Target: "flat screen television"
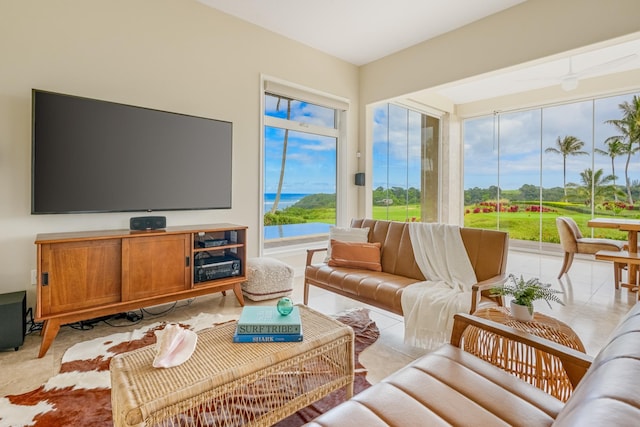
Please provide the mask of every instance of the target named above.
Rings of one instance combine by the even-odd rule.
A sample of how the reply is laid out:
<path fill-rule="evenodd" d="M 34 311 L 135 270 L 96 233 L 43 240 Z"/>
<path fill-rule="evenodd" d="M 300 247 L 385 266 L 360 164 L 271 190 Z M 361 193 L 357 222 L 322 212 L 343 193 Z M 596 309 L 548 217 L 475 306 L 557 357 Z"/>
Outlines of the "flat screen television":
<path fill-rule="evenodd" d="M 231 209 L 232 185 L 232 123 L 228 122 L 33 89 L 32 96 L 32 214 L 41 214 L 218 209 Z"/>

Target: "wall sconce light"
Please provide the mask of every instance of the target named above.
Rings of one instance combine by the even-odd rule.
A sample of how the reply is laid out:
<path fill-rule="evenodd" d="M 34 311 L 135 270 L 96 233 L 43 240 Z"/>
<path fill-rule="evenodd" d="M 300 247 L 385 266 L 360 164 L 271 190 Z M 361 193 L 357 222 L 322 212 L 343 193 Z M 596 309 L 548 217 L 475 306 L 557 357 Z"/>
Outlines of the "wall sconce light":
<path fill-rule="evenodd" d="M 365 173 L 360 172 L 355 174 L 355 185 L 360 186 L 364 186 L 365 184 Z"/>

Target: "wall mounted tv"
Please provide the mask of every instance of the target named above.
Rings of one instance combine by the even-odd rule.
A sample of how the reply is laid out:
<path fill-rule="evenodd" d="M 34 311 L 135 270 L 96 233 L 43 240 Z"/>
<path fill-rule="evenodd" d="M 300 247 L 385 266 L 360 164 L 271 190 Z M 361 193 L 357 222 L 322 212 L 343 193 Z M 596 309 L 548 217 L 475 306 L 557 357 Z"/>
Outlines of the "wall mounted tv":
<path fill-rule="evenodd" d="M 218 209 L 231 209 L 232 179 L 232 123 L 223 121 L 174 113 L 32 89 L 32 214 Z"/>

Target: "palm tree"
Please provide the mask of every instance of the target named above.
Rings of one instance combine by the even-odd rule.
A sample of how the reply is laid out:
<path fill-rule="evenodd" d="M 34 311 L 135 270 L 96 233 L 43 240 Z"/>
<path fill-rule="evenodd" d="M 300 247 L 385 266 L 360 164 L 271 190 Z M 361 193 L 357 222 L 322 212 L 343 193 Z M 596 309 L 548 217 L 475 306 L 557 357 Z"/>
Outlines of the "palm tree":
<path fill-rule="evenodd" d="M 623 142 L 623 154 L 626 154 L 625 171 L 625 181 L 628 203 L 633 205 L 633 198 L 631 190 L 631 183 L 628 172 L 631 157 L 640 150 L 640 98 L 636 94 L 630 103 L 626 101 L 618 105 L 624 114 L 621 119 L 606 120 L 605 123 L 612 124 L 618 131 L 620 135 L 614 136 L 609 138 L 616 138 Z"/>
<path fill-rule="evenodd" d="M 289 129 L 285 129 L 283 143 L 283 148 L 281 164 L 281 168 L 279 176 L 279 180 L 275 198 L 273 205 L 270 211 L 271 213 L 275 213 L 278 207 L 281 195 L 284 177 L 287 153 L 288 143 Z M 277 102 L 276 109 L 278 112 L 280 108 L 280 104 L 283 99 L 287 101 L 287 114 L 286 119 L 290 121 L 291 115 L 291 105 L 292 99 L 279 96 Z"/>
<path fill-rule="evenodd" d="M 545 153 L 557 153 L 563 155 L 563 176 L 564 198 L 566 202 L 567 196 L 566 171 L 566 160 L 568 155 L 584 155 L 588 154 L 587 152 L 582 150 L 584 142 L 574 136 L 565 136 L 564 138 L 558 137 L 556 141 L 557 148 L 555 147 L 549 147 L 545 149 Z"/>
<path fill-rule="evenodd" d="M 584 201 L 586 205 L 590 206 L 592 201 L 595 204 L 599 203 L 604 200 L 605 194 L 610 188 L 609 183 L 614 179 L 613 175 L 603 176 L 603 169 L 598 169 L 594 174 L 591 168 L 587 168 L 582 172 L 580 174 L 582 185 L 572 183 L 566 184 L 570 187 L 576 188 L 579 196 L 584 197 Z"/>
<path fill-rule="evenodd" d="M 615 173 L 615 158 L 621 155 L 626 154 L 625 146 L 623 142 L 616 137 L 610 137 L 605 140 L 605 144 L 607 145 L 607 151 L 596 148 L 595 151 L 600 154 L 609 156 L 611 160 L 613 183 L 614 188 L 617 188 L 616 183 L 617 177 Z M 617 203 L 618 199 L 617 194 L 618 192 L 614 190 L 614 199 Z"/>

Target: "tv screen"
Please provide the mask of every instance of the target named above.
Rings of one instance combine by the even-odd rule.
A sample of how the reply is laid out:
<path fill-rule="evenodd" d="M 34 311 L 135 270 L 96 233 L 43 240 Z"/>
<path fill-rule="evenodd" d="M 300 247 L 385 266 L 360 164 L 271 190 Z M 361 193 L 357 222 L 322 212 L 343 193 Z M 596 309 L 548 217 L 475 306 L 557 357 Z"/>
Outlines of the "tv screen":
<path fill-rule="evenodd" d="M 33 89 L 32 95 L 32 214 L 216 209 L 231 209 L 232 177 L 232 123 L 228 122 L 49 92 Z"/>

